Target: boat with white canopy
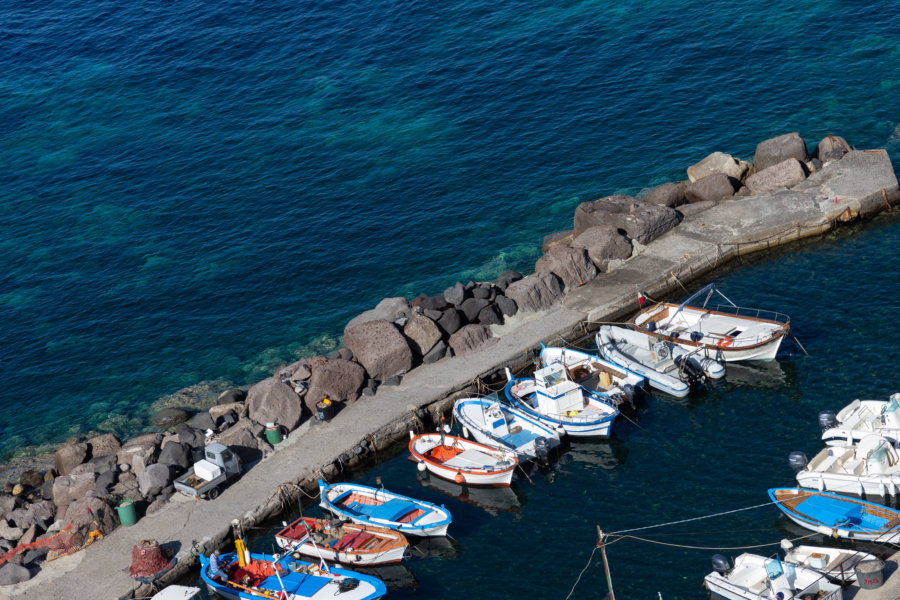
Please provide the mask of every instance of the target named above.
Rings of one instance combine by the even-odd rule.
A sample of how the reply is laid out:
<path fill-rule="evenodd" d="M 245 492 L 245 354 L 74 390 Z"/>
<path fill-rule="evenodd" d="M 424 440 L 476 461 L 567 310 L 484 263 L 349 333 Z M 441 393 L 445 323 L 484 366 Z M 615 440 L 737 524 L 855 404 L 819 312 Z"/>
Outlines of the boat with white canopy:
<path fill-rule="evenodd" d="M 854 445 L 869 435 L 876 434 L 895 442 L 900 441 L 900 393 L 894 393 L 888 401 L 870 400 L 855 400 L 843 408 L 836 414 L 831 411 L 824 411 L 819 414 L 819 423 L 823 430 L 822 438 L 824 443 L 831 446 L 841 446 Z"/>

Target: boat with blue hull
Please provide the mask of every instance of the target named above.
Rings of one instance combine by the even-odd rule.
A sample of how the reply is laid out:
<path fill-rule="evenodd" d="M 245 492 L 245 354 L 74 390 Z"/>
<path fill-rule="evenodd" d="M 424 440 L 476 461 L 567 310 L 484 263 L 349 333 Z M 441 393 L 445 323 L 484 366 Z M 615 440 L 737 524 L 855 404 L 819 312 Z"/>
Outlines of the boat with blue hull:
<path fill-rule="evenodd" d="M 455 417 L 467 433 L 480 443 L 509 449 L 515 451 L 520 461 L 547 459 L 550 452 L 560 445 L 559 435 L 555 429 L 523 411 L 509 405 L 501 403 L 497 394 L 493 393 L 487 396 L 462 398 L 455 401 L 453 411 Z"/>
<path fill-rule="evenodd" d="M 380 488 L 351 483 L 342 483 L 328 484 L 319 479 L 321 507 L 339 517 L 359 524 L 390 528 L 406 535 L 427 537 L 428 536 L 445 536 L 452 519 L 450 512 L 442 506 L 438 506 L 429 502 L 408 497 Z"/>
<path fill-rule="evenodd" d="M 285 600 L 321 600 L 337 598 L 344 600 L 374 600 L 382 597 L 388 592 L 383 582 L 375 577 L 336 567 L 300 560 L 300 553 L 291 553 L 284 556 L 252 553 L 242 559 L 237 553 L 224 553 L 219 556 L 219 563 L 224 576 L 211 574 L 210 558 L 203 554 L 199 555 L 201 566 L 201 577 L 210 591 L 230 600 L 256 600 L 260 598 L 277 598 Z"/>
<path fill-rule="evenodd" d="M 555 429 L 571 436 L 594 437 L 607 437 L 613 422 L 619 414 L 615 400 L 607 395 L 587 389 L 572 381 L 563 362 L 554 362 L 535 371 L 533 378 L 513 378 L 507 368 L 508 382 L 504 390 L 507 400 L 514 406 L 530 416 Z"/>
<path fill-rule="evenodd" d="M 862 541 L 869 541 L 883 543 L 900 544 L 900 511 L 892 508 L 871 502 L 827 492 L 798 488 L 773 488 L 768 491 L 769 496 L 790 519 L 802 527 L 827 535 Z"/>

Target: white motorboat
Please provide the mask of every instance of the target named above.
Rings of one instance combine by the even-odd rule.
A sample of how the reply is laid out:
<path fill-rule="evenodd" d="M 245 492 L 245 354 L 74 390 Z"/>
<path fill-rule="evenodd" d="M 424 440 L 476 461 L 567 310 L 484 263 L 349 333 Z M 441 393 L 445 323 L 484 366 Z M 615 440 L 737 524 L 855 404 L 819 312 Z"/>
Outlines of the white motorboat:
<path fill-rule="evenodd" d="M 879 560 L 873 555 L 865 552 L 840 548 L 802 545 L 795 547 L 789 540 L 783 539 L 780 544 L 785 553 L 784 562 L 794 564 L 819 571 L 836 583 L 856 582 L 857 578 L 855 570 L 855 566 L 863 560 Z"/>
<path fill-rule="evenodd" d="M 727 558 L 719 554 L 713 556 L 712 561 L 714 571 L 705 576 L 704 582 L 708 590 L 730 600 L 788 600 L 813 598 L 817 600 L 842 600 L 842 591 L 840 586 L 830 581 L 819 571 L 783 561 L 776 557 L 767 558 L 759 555 L 744 553 L 735 558 L 733 568 L 729 563 Z"/>
<path fill-rule="evenodd" d="M 693 389 L 697 389 L 708 378 L 716 379 L 725 376 L 725 368 L 715 360 L 688 351 L 667 341 L 642 332 L 626 328 L 605 325 L 601 327 L 596 336 L 596 343 L 601 356 L 607 360 L 632 372 L 645 377 L 651 387 L 677 397 L 684 397 Z"/>
<path fill-rule="evenodd" d="M 635 395 L 643 386 L 646 380 L 644 376 L 633 372 L 598 356 L 581 351 L 562 347 L 547 347 L 543 346 L 539 357 L 542 364 L 547 365 L 556 362 L 562 363 L 567 369 L 570 377 L 574 382 L 586 388 L 600 392 L 614 399 L 620 407 L 625 402 L 633 404 Z"/>
<path fill-rule="evenodd" d="M 656 335 L 689 351 L 699 351 L 703 356 L 725 362 L 744 360 L 767 360 L 774 359 L 782 341 L 790 329 L 790 318 L 777 312 L 738 307 L 716 288 L 715 283 L 710 283 L 679 305 L 672 303 L 659 303 L 640 311 L 631 321 L 635 328 L 646 333 Z M 712 295 L 717 294 L 724 302 L 708 308 Z M 700 305 L 690 305 L 705 294 L 705 298 Z"/>
<path fill-rule="evenodd" d="M 614 400 L 608 396 L 582 387 L 569 378 L 565 365 L 556 362 L 536 370 L 533 378 L 513 378 L 507 368 L 506 373 L 509 381 L 504 390 L 508 400 L 517 408 L 548 426 L 574 436 L 608 436 L 612 424 L 619 412 Z"/>
<path fill-rule="evenodd" d="M 463 435 L 469 434 L 477 441 L 486 445 L 506 448 L 515 452 L 520 461 L 524 461 L 548 458 L 549 452 L 560 445 L 559 435 L 555 429 L 523 411 L 500 402 L 497 393 L 486 396 L 462 398 L 455 401 L 453 411 L 457 420 L 464 428 Z"/>
<path fill-rule="evenodd" d="M 855 444 L 868 435 L 876 434 L 894 441 L 900 441 L 900 393 L 894 393 L 888 401 L 870 400 L 855 400 L 843 408 L 836 414 L 831 411 L 824 411 L 819 414 L 819 423 L 823 430 L 822 439 L 825 444 L 833 446 L 846 446 Z"/>
<path fill-rule="evenodd" d="M 895 496 L 900 488 L 900 457 L 893 441 L 876 434 L 870 434 L 852 446 L 827 446 L 797 472 L 796 478 L 800 486 L 825 491 L 863 495 Z M 805 456 L 801 453 L 792 453 L 792 465 L 800 467 Z"/>
<path fill-rule="evenodd" d="M 410 431 L 409 449 L 413 459 L 434 475 L 461 484 L 506 487 L 510 485 L 518 460 L 516 453 L 511 450 L 489 446 L 463 438 L 443 433 L 429 433 L 417 435 Z"/>

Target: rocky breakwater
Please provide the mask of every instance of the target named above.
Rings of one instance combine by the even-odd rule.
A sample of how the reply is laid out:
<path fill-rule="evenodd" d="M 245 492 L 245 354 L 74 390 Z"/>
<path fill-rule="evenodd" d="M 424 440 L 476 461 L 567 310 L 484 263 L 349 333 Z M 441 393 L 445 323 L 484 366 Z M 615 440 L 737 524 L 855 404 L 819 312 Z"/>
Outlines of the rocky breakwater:
<path fill-rule="evenodd" d="M 30 542 L 70 530 L 80 545 L 89 540 L 91 531 L 107 533 L 118 524 L 114 507 L 124 498 L 134 501 L 143 515 L 173 509 L 171 480 L 191 464 L 194 453 L 212 438 L 235 448 L 250 469 L 234 486 L 242 492 L 198 505 L 199 512 L 213 511 L 225 501 L 230 511 L 220 522 L 240 516 L 256 523 L 282 507 L 282 490 L 294 501 L 302 488 L 312 492 L 316 476 L 330 478 L 371 458 L 447 407 L 450 394 L 468 387 L 475 380 L 513 365 L 538 342 L 568 333 L 593 318 L 609 318 L 636 308 L 636 288 L 659 292 L 714 268 L 733 255 L 824 231 L 837 223 L 875 212 L 898 202 L 897 182 L 886 154 L 855 151 L 842 138 L 827 135 L 809 157 L 804 140 L 795 132 L 761 142 L 751 163 L 717 151 L 687 169 L 687 179 L 657 186 L 636 197 L 616 195 L 580 204 L 574 211 L 572 229 L 548 236 L 533 275 L 505 272 L 492 282 L 458 282 L 438 295 L 421 294 L 412 300 L 390 297 L 346 324 L 343 347 L 329 355 L 305 358 L 281 367 L 246 391 L 228 390 L 209 411 L 164 410 L 156 418 L 160 430 L 121 443 L 112 435 L 97 436 L 60 447 L 53 468 L 26 473 L 0 497 L 0 547 L 11 549 L 0 572 L 0 583 L 13 583 L 33 575 L 43 559 L 30 551 Z M 343 429 L 307 427 L 325 397 L 332 401 Z M 265 434 L 270 423 L 289 436 L 289 443 L 272 447 Z M 222 540 L 228 527 L 219 523 L 215 532 L 203 527 L 207 550 Z M 281 446 L 296 464 L 276 466 L 259 458 L 279 456 Z M 341 411 L 352 408 L 355 420 L 341 420 Z M 268 472 L 262 479 L 250 474 L 258 470 Z M 550 312 L 553 319 L 534 319 Z"/>

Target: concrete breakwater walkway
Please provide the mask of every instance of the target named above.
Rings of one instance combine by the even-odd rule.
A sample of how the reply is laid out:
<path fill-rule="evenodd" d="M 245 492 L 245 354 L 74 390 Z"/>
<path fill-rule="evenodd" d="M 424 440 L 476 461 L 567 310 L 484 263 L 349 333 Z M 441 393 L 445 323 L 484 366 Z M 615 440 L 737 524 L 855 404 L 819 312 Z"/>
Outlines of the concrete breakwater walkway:
<path fill-rule="evenodd" d="M 381 387 L 375 397 L 346 407 L 332 422 L 307 425 L 277 447 L 277 451 L 245 474 L 213 504 L 175 497 L 164 511 L 144 518 L 132 527 L 120 528 L 81 553 L 49 563 L 35 579 L 0 591 L 18 598 L 109 598 L 147 595 L 127 574 L 133 545 L 148 537 L 178 551 L 178 571 L 191 567 L 194 541 L 206 552 L 228 537 L 230 519 L 241 518 L 250 526 L 277 512 L 283 497 L 295 497 L 301 484 L 309 484 L 341 455 L 364 441 L 377 448 L 406 436 L 407 429 L 416 425 L 415 411 L 427 406 L 440 409 L 449 395 L 469 387 L 474 381 L 527 361 L 526 353 L 541 342 L 579 334 L 587 322 L 619 319 L 636 308 L 638 289 L 658 297 L 719 266 L 735 256 L 825 232 L 839 222 L 879 212 L 898 200 L 896 176 L 885 152 L 852 152 L 791 190 L 727 201 L 691 217 L 626 262 L 623 267 L 568 292 L 563 305 L 542 313 L 518 315 L 496 331 L 500 341 L 482 351 L 422 366 L 409 373 L 397 387 Z"/>

